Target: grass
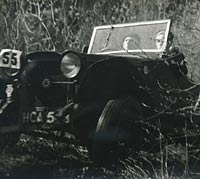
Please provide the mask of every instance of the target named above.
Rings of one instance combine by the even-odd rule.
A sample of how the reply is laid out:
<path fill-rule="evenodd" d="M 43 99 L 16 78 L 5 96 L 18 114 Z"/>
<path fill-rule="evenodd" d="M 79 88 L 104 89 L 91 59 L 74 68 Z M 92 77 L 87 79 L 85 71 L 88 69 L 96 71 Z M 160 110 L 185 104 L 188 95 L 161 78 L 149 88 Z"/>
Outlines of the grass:
<path fill-rule="evenodd" d="M 20 139 L 16 146 L 13 149 L 5 148 L 0 152 L 0 174 L 1 178 L 39 179 L 42 178 L 58 179 L 71 178 L 85 178 L 89 179 L 104 178 L 116 178 L 127 179 L 131 178 L 136 179 L 195 179 L 200 178 L 200 152 L 199 148 L 188 144 L 184 146 L 180 144 L 169 144 L 165 143 L 160 151 L 156 153 L 149 153 L 145 151 L 139 151 L 136 153 L 131 147 L 129 150 L 129 155 L 123 158 L 119 159 L 118 163 L 110 169 L 101 167 L 95 167 L 88 157 L 87 149 L 81 146 L 70 145 L 40 138 L 35 138 L 25 135 L 21 135 Z"/>

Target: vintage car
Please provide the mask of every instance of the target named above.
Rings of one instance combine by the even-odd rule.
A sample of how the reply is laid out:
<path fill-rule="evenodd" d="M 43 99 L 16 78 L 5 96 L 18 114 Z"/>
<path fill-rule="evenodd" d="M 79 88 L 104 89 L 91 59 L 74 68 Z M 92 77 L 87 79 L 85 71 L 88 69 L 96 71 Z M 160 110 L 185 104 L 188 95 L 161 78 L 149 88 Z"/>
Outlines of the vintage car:
<path fill-rule="evenodd" d="M 93 33 L 89 47 L 84 49 L 82 53 L 68 50 L 62 53 L 50 52 L 36 52 L 25 55 L 19 50 L 3 49 L 0 54 L 0 81 L 1 85 L 0 92 L 0 129 L 2 146 L 15 143 L 19 134 L 24 133 L 59 140 L 79 141 L 83 145 L 87 147 L 92 160 L 100 163 L 117 158 L 129 146 L 135 147 L 135 150 L 156 150 L 160 141 L 176 142 L 176 140 L 184 141 L 185 137 L 191 137 L 198 129 L 199 93 L 200 87 L 187 78 L 187 68 L 184 56 L 172 45 L 173 36 L 170 31 L 170 19 L 157 21 L 110 25 L 95 27 Z"/>

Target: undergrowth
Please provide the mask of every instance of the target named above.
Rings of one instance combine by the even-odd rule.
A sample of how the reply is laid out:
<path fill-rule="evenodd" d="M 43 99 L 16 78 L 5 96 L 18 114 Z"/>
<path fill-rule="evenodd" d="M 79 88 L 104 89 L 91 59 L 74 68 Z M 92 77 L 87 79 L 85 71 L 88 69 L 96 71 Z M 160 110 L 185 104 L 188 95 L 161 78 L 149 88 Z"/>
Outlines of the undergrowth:
<path fill-rule="evenodd" d="M 2 177 L 19 178 L 37 178 L 48 177 L 53 179 L 62 178 L 85 178 L 89 179 L 104 178 L 118 178 L 127 179 L 131 178 L 136 179 L 196 179 L 200 177 L 200 150 L 198 146 L 193 144 L 185 143 L 185 145 L 178 143 L 170 144 L 160 141 L 162 148 L 157 152 L 151 153 L 147 151 L 135 151 L 134 148 L 129 148 L 128 155 L 118 159 L 120 160 L 109 168 L 101 167 L 96 167 L 90 159 L 88 155 L 88 152 L 86 147 L 79 145 L 75 145 L 72 143 L 62 143 L 37 137 L 33 137 L 22 134 L 19 141 L 14 148 L 9 148 L 7 147 L 2 150 L 0 156 L 0 174 Z"/>

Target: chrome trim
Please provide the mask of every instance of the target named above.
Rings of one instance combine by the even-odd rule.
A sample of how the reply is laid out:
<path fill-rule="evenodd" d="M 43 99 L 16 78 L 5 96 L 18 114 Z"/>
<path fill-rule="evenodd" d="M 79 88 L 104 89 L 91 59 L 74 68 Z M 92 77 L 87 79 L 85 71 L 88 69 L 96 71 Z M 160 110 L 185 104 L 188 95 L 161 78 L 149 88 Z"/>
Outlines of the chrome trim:
<path fill-rule="evenodd" d="M 68 81 L 69 82 L 65 81 L 59 82 L 60 81 L 53 82 L 51 83 L 56 84 L 74 84 L 78 81 L 76 80 L 70 82 Z"/>

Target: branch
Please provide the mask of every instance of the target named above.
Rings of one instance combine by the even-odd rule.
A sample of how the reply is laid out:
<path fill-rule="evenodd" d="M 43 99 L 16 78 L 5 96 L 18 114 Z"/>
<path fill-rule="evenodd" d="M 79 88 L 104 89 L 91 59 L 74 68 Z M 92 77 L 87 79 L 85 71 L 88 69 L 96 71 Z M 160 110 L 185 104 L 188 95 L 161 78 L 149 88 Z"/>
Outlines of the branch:
<path fill-rule="evenodd" d="M 53 24 L 56 25 L 54 13 L 53 4 L 52 0 L 51 1 L 51 13 Z"/>

